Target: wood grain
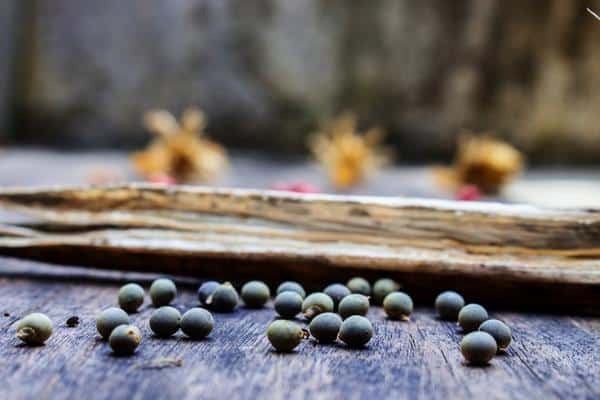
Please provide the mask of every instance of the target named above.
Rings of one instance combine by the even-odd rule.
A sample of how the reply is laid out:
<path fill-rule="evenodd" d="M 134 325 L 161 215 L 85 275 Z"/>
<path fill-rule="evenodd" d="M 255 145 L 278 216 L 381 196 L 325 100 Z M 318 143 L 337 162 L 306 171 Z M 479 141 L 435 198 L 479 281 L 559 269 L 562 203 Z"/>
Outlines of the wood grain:
<path fill-rule="evenodd" d="M 276 192 L 179 186 L 165 187 L 137 184 L 102 187 L 3 189 L 0 193 L 0 204 L 43 220 L 42 224 L 24 226 L 0 225 L 0 253 L 71 264 L 87 264 L 99 267 L 161 272 L 196 276 L 207 275 L 229 280 L 256 277 L 271 281 L 287 276 L 298 276 L 317 285 L 331 279 L 344 280 L 355 274 L 370 276 L 392 275 L 412 285 L 426 300 L 451 284 L 480 300 L 525 308 L 538 307 L 573 310 L 579 313 L 598 313 L 600 298 L 600 214 L 594 210 L 557 210 L 491 203 L 472 203 L 416 199 L 321 195 L 301 195 Z"/>
<path fill-rule="evenodd" d="M 493 252 L 495 246 L 512 251 L 532 252 L 536 248 L 536 254 L 595 255 L 600 253 L 600 213 L 595 210 L 561 210 L 543 209 L 531 206 L 437 200 L 327 195 L 318 194 L 300 195 L 291 193 L 236 189 L 220 189 L 191 186 L 164 187 L 146 184 L 126 184 L 106 187 L 67 187 L 23 189 L 4 188 L 0 193 L 0 203 L 7 207 L 57 223 L 83 226 L 88 225 L 148 226 L 196 231 L 205 228 L 227 233 L 249 232 L 255 235 L 289 234 L 308 240 L 333 240 L 332 233 L 337 240 L 369 240 L 369 236 L 378 235 L 380 240 L 422 243 L 424 247 L 440 248 L 452 244 L 474 251 Z"/>
<path fill-rule="evenodd" d="M 306 340 L 293 354 L 279 354 L 272 352 L 263 332 L 275 315 L 271 307 L 256 311 L 239 308 L 232 314 L 215 314 L 216 327 L 207 340 L 198 342 L 187 340 L 179 333 L 172 339 L 155 339 L 151 335 L 146 322 L 153 309 L 147 303 L 132 319 L 143 330 L 144 338 L 135 356 L 128 358 L 113 357 L 106 344 L 98 339 L 94 326 L 95 315 L 104 308 L 115 305 L 116 293 L 121 282 L 129 280 L 130 276 L 117 273 L 103 283 L 77 280 L 69 276 L 71 269 L 60 268 L 63 279 L 55 275 L 45 280 L 40 272 L 57 270 L 35 263 L 0 259 L 0 311 L 10 313 L 9 317 L 0 316 L 0 399 L 64 399 L 81 398 L 104 399 L 221 399 L 225 398 L 246 399 L 353 399 L 376 398 L 421 399 L 474 398 L 503 399 L 591 399 L 600 397 L 600 355 L 594 349 L 600 345 L 600 323 L 597 318 L 591 318 L 517 313 L 492 310 L 492 315 L 504 320 L 513 328 L 514 340 L 506 355 L 495 357 L 488 368 L 473 368 L 464 364 L 458 348 L 461 335 L 454 324 L 437 320 L 428 306 L 419 306 L 409 322 L 387 321 L 379 308 L 373 307 L 369 313 L 376 332 L 374 339 L 365 350 L 350 350 L 341 345 L 320 345 Z M 14 323 L 20 316 L 33 311 L 46 312 L 56 324 L 55 334 L 44 347 L 22 347 L 14 336 Z M 175 304 L 181 311 L 197 305 L 194 291 L 182 286 Z M 82 322 L 75 328 L 67 328 L 64 323 L 71 315 L 78 315 Z M 175 361 L 159 369 L 149 367 L 166 358 L 181 361 L 180 367 Z M 10 277 L 17 270 L 35 279 Z M 148 277 L 136 275 L 147 289 Z"/>

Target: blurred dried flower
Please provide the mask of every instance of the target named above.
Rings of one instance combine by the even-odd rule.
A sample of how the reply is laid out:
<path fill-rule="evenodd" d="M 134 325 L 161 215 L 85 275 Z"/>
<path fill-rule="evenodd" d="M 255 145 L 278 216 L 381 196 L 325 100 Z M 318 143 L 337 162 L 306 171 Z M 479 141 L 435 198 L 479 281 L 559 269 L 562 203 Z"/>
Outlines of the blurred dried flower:
<path fill-rule="evenodd" d="M 346 113 L 335 119 L 327 122 L 322 129 L 311 137 L 309 143 L 310 148 L 316 159 L 327 172 L 332 183 L 336 187 L 342 189 L 353 186 L 366 178 L 387 163 L 390 159 L 391 152 L 387 149 L 380 146 L 384 136 L 384 132 L 376 128 L 371 128 L 363 134 L 358 133 L 356 117 L 350 113 Z"/>
<path fill-rule="evenodd" d="M 495 194 L 518 173 L 522 170 L 524 163 L 522 154 L 509 144 L 493 138 L 488 134 L 480 136 L 464 135 L 459 138 L 457 151 L 452 167 L 433 167 L 433 173 L 438 183 L 443 187 L 454 190 L 464 185 L 474 185 L 485 194 Z"/>
<path fill-rule="evenodd" d="M 202 136 L 205 125 L 205 115 L 201 110 L 194 108 L 189 108 L 182 113 L 180 124 L 172 114 L 164 110 L 153 110 L 144 114 L 143 121 L 144 126 L 157 136 L 148 146 L 145 150 L 133 154 L 132 159 L 136 170 L 142 175 L 146 177 L 164 174 L 182 182 L 197 181 L 204 181 L 212 179 L 227 166 L 227 155 L 225 149 L 220 145 Z"/>

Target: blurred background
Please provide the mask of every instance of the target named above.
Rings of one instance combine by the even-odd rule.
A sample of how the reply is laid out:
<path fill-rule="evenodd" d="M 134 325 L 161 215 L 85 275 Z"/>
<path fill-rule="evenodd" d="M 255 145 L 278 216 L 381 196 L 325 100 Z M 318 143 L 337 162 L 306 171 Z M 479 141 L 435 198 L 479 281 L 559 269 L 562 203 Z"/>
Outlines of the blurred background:
<path fill-rule="evenodd" d="M 488 133 L 512 146 L 523 155 L 527 191 L 543 180 L 577 181 L 576 186 L 566 186 L 564 191 L 578 190 L 575 200 L 588 196 L 583 203 L 594 203 L 600 153 L 600 22 L 587 9 L 600 10 L 600 1 L 472 0 L 369 0 L 172 0 L 2 0 L 0 4 L 0 139 L 3 147 L 69 150 L 73 165 L 86 165 L 90 151 L 128 152 L 141 149 L 154 137 L 140 120 L 149 109 L 167 109 L 177 117 L 190 105 L 205 111 L 207 135 L 232 154 L 229 173 L 220 184 L 240 182 L 238 174 L 254 176 L 257 186 L 271 186 L 277 181 L 306 181 L 317 186 L 329 185 L 312 162 L 309 136 L 344 111 L 353 113 L 361 132 L 375 125 L 387 133 L 381 143 L 394 153 L 394 166 L 385 167 L 376 186 L 353 190 L 362 193 L 442 196 L 428 174 L 421 166 L 453 162 L 459 137 L 463 132 Z M 0 172 L 8 185 L 7 170 L 37 160 L 53 161 L 53 152 L 6 153 Z M 129 165 L 118 153 L 111 165 Z M 541 198 L 551 186 L 541 182 Z M 528 201 L 529 197 L 516 195 L 515 201 Z M 276 163 L 276 168 L 263 167 L 265 162 Z"/>

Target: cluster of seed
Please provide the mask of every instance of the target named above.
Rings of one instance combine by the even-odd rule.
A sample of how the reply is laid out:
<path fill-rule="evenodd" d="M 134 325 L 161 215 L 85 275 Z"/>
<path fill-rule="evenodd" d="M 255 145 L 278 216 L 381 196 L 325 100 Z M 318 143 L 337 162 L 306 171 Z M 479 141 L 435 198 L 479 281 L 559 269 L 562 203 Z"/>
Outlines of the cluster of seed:
<path fill-rule="evenodd" d="M 401 285 L 390 279 L 380 279 L 371 286 L 365 278 L 354 277 L 345 284 L 334 283 L 320 291 L 307 295 L 301 284 L 291 281 L 283 282 L 277 287 L 274 308 L 280 318 L 270 324 L 267 329 L 267 337 L 276 351 L 287 352 L 292 350 L 311 335 L 318 343 L 333 343 L 339 340 L 353 348 L 364 347 L 374 335 L 372 323 L 366 318 L 372 299 L 375 304 L 381 305 L 389 320 L 408 320 L 413 310 L 413 301 L 409 295 L 399 290 Z M 195 307 L 188 310 L 182 315 L 179 310 L 170 305 L 177 295 L 177 289 L 173 280 L 162 278 L 154 281 L 149 290 L 151 302 L 156 307 L 149 320 L 149 327 L 156 337 L 164 338 L 174 335 L 179 329 L 190 338 L 203 339 L 214 329 L 214 319 L 208 309 L 220 312 L 233 312 L 240 303 L 240 295 L 229 282 L 206 281 L 197 290 L 199 302 L 206 308 Z M 479 304 L 466 304 L 461 294 L 451 291 L 445 291 L 438 295 L 435 301 L 435 308 L 439 319 L 457 321 L 465 335 L 460 343 L 460 349 L 466 361 L 474 365 L 485 365 L 499 352 L 506 350 L 512 339 L 511 329 L 501 321 L 489 318 L 487 310 Z M 114 353 L 120 355 L 132 355 L 142 340 L 142 335 L 138 327 L 130 323 L 129 313 L 136 313 L 144 301 L 145 293 L 143 288 L 135 283 L 128 283 L 120 288 L 118 295 L 119 308 L 111 307 L 101 312 L 96 318 L 96 328 L 101 337 L 108 342 Z M 15 335 L 27 345 L 43 345 L 53 332 L 53 322 L 44 314 L 32 313 L 18 321 Z M 243 285 L 241 289 L 241 299 L 247 308 L 262 308 L 271 298 L 270 288 L 263 282 L 254 280 Z M 308 329 L 304 329 L 294 321 L 300 313 L 308 324 Z"/>
<path fill-rule="evenodd" d="M 465 301 L 461 295 L 452 291 L 446 291 L 437 296 L 435 303 L 435 307 L 438 315 L 441 319 L 457 321 L 463 332 L 466 333 L 460 344 L 460 349 L 466 361 L 473 365 L 485 365 L 499 352 L 505 351 L 511 342 L 512 338 L 512 333 L 510 328 L 502 321 L 495 319 L 490 319 L 487 311 L 483 306 L 473 303 L 465 305 Z"/>
<path fill-rule="evenodd" d="M 214 320 L 212 314 L 205 309 L 197 307 L 189 309 L 182 315 L 180 311 L 170 305 L 177 295 L 177 289 L 175 284 L 171 279 L 162 278 L 154 281 L 150 286 L 149 293 L 152 304 L 155 308 L 149 320 L 149 327 L 156 337 L 164 338 L 172 336 L 180 329 L 188 337 L 199 340 L 207 336 L 212 330 L 214 326 Z M 118 355 L 132 355 L 142 340 L 142 336 L 139 328 L 131 324 L 128 313 L 136 313 L 144 301 L 145 293 L 143 288 L 135 283 L 128 283 L 120 288 L 118 295 L 118 303 L 120 308 L 112 307 L 103 311 L 97 316 L 96 325 L 98 332 L 109 344 L 114 353 Z"/>
<path fill-rule="evenodd" d="M 180 329 L 187 336 L 194 339 L 201 339 L 205 337 L 214 329 L 214 319 L 212 315 L 207 309 L 198 307 L 191 308 L 182 315 L 179 310 L 170 305 L 177 295 L 177 287 L 171 279 L 155 279 L 150 288 L 149 293 L 152 303 L 156 307 L 149 320 L 149 328 L 157 338 L 166 338 L 172 336 Z M 111 347 L 115 353 L 125 355 L 133 353 L 141 340 L 141 335 L 138 328 L 129 324 L 129 317 L 127 313 L 135 313 L 143 303 L 145 294 L 143 289 L 139 284 L 129 283 L 120 288 L 118 295 L 118 301 L 120 308 L 113 307 L 103 311 L 97 318 L 97 328 L 102 337 L 108 340 Z M 198 298 L 202 306 L 218 312 L 233 312 L 239 303 L 239 294 L 229 282 L 221 283 L 214 281 L 206 281 L 198 288 Z M 267 285 L 259 281 L 252 281 L 247 283 L 242 287 L 241 296 L 246 306 L 250 308 L 260 308 L 270 299 L 270 292 Z"/>
<path fill-rule="evenodd" d="M 382 305 L 389 319 L 408 319 L 413 309 L 412 299 L 405 293 L 397 291 L 401 285 L 390 279 L 380 279 L 372 286 L 365 278 L 354 277 L 345 284 L 335 283 L 328 286 L 321 292 L 312 293 L 307 296 L 303 287 L 298 282 L 286 281 L 279 285 L 274 303 L 274 308 L 281 318 L 270 324 L 267 330 L 267 337 L 274 348 L 278 351 L 291 351 L 300 344 L 301 340 L 312 336 L 318 343 L 332 343 L 339 339 L 349 347 L 356 348 L 364 347 L 371 339 L 374 333 L 373 326 L 366 316 L 369 309 L 371 296 L 376 303 Z M 300 313 L 308 323 L 308 332 L 290 320 L 296 318 Z"/>

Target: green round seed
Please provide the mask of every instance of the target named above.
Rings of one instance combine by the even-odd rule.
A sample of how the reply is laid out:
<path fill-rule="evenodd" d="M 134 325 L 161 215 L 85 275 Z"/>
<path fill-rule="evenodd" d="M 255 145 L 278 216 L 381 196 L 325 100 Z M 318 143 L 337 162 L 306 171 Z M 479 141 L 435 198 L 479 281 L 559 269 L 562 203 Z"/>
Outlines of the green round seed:
<path fill-rule="evenodd" d="M 408 319 L 413 310 L 413 302 L 410 296 L 403 292 L 392 292 L 385 297 L 383 303 L 383 307 L 389 319 Z"/>
<path fill-rule="evenodd" d="M 463 297 L 459 294 L 453 291 L 444 291 L 438 295 L 435 301 L 435 307 L 439 318 L 447 320 L 457 320 L 458 315 L 461 309 L 465 304 Z"/>
<path fill-rule="evenodd" d="M 181 318 L 180 325 L 182 332 L 193 339 L 201 339 L 205 337 L 213 330 L 214 324 L 214 319 L 210 312 L 202 308 L 195 307 L 185 312 Z"/>
<path fill-rule="evenodd" d="M 107 340 L 110 335 L 115 328 L 120 325 L 125 325 L 129 324 L 129 316 L 123 309 L 115 307 L 110 307 L 100 313 L 97 317 L 96 322 L 96 326 L 97 330 L 103 339 Z"/>
<path fill-rule="evenodd" d="M 292 281 L 285 281 L 278 286 L 276 293 L 279 294 L 286 291 L 292 291 L 298 293 L 302 298 L 303 299 L 306 297 L 306 293 L 304 289 L 298 282 Z"/>
<path fill-rule="evenodd" d="M 154 281 L 151 286 L 149 290 L 150 297 L 154 306 L 157 307 L 165 306 L 170 304 L 176 296 L 177 292 L 176 285 L 171 279 L 162 278 Z"/>
<path fill-rule="evenodd" d="M 208 305 L 213 309 L 219 312 L 232 312 L 236 307 L 239 301 L 239 297 L 237 292 L 233 286 L 229 282 L 225 282 L 224 284 L 219 285 L 209 298 L 206 300 L 207 306 Z"/>
<path fill-rule="evenodd" d="M 324 293 L 320 292 L 316 292 L 311 294 L 305 298 L 302 304 L 302 311 L 305 317 L 310 320 L 320 313 L 329 312 L 334 312 L 334 303 L 330 296 Z"/>
<path fill-rule="evenodd" d="M 373 336 L 373 328 L 369 320 L 363 316 L 353 315 L 344 320 L 340 328 L 339 338 L 350 347 L 361 347 L 367 344 Z"/>
<path fill-rule="evenodd" d="M 124 310 L 129 313 L 135 313 L 142 304 L 144 300 L 144 292 L 143 288 L 139 285 L 134 283 L 130 283 L 121 287 L 118 294 L 118 302 L 120 307 Z"/>
<path fill-rule="evenodd" d="M 337 309 L 339 302 L 345 297 L 351 294 L 350 290 L 344 285 L 340 283 L 335 283 L 327 286 L 323 291 L 326 294 L 331 297 L 334 302 L 334 309 Z"/>
<path fill-rule="evenodd" d="M 46 340 L 50 337 L 53 331 L 53 325 L 51 320 L 45 315 L 41 313 L 32 313 L 27 315 L 18 321 L 16 327 L 16 337 L 28 345 L 36 346 L 43 345 Z"/>
<path fill-rule="evenodd" d="M 109 344 L 115 354 L 120 355 L 129 355 L 133 354 L 140 343 L 142 338 L 140 330 L 135 325 L 118 325 L 112 332 L 109 337 Z"/>
<path fill-rule="evenodd" d="M 510 328 L 503 322 L 499 320 L 495 319 L 491 319 L 484 322 L 480 325 L 479 330 L 487 333 L 491 335 L 495 340 L 499 351 L 503 351 L 510 345 L 512 338 L 512 333 Z"/>
<path fill-rule="evenodd" d="M 370 306 L 369 298 L 367 296 L 360 294 L 352 294 L 343 298 L 340 302 L 338 306 L 338 312 L 343 319 L 345 319 L 352 315 L 366 315 Z"/>
<path fill-rule="evenodd" d="M 477 330 L 482 323 L 488 319 L 488 314 L 484 307 L 480 306 L 482 305 L 472 303 L 465 306 L 461 309 L 458 315 L 458 322 L 464 332 L 471 332 Z"/>
<path fill-rule="evenodd" d="M 206 302 L 207 300 L 214 292 L 220 285 L 220 283 L 216 281 L 207 281 L 203 283 L 202 283 L 197 292 L 199 301 L 203 305 L 207 305 Z"/>
<path fill-rule="evenodd" d="M 460 344 L 460 350 L 464 357 L 470 364 L 477 365 L 486 365 L 493 357 L 497 351 L 497 347 L 495 339 L 488 333 L 480 331 L 476 331 L 465 335 Z"/>
<path fill-rule="evenodd" d="M 157 337 L 168 337 L 176 333 L 180 326 L 181 316 L 180 312 L 172 306 L 164 306 L 155 310 L 150 317 L 149 324 L 150 328 Z"/>
<path fill-rule="evenodd" d="M 388 294 L 398 290 L 401 287 L 398 283 L 391 279 L 378 279 L 373 286 L 373 300 L 376 305 L 381 305 L 384 299 Z"/>
<path fill-rule="evenodd" d="M 263 307 L 270 297 L 270 289 L 264 282 L 260 281 L 250 281 L 243 285 L 241 292 L 241 296 L 246 306 L 250 308 L 259 308 Z"/>
<path fill-rule="evenodd" d="M 321 343 L 331 343 L 335 341 L 337 337 L 343 321 L 339 315 L 330 312 L 326 312 L 318 315 L 310 321 L 309 328 L 310 334 Z"/>
<path fill-rule="evenodd" d="M 306 335 L 302 329 L 295 323 L 285 320 L 276 320 L 270 324 L 267 330 L 267 336 L 269 341 L 276 350 L 282 352 L 288 352 L 294 349 L 301 341 Z"/>
<path fill-rule="evenodd" d="M 365 279 L 360 277 L 354 277 L 347 282 L 347 286 L 349 290 L 353 293 L 361 294 L 365 296 L 371 296 L 371 286 L 369 282 Z"/>
<path fill-rule="evenodd" d="M 293 291 L 284 291 L 276 296 L 274 303 L 274 308 L 277 313 L 283 318 L 289 319 L 293 319 L 298 314 L 302 311 L 302 306 L 303 300 L 301 296 L 297 293 Z"/>

